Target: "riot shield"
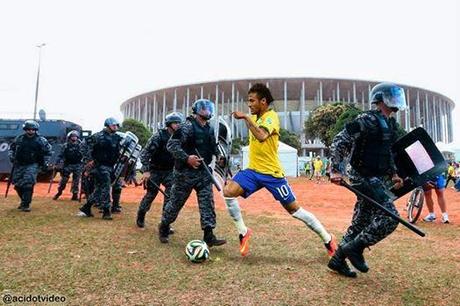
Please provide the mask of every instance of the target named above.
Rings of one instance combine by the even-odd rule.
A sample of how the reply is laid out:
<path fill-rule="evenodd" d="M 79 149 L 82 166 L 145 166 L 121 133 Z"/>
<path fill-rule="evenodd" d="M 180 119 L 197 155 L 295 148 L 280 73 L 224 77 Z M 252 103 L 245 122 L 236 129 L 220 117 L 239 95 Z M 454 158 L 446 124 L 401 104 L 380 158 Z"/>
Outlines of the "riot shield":
<path fill-rule="evenodd" d="M 121 177 L 126 176 L 129 166 L 134 164 L 134 168 L 138 157 L 142 148 L 138 143 L 138 137 L 134 134 L 129 131 L 125 133 L 117 132 L 122 138 L 120 145 L 120 152 L 119 157 L 117 161 L 114 166 L 114 172 L 113 177 L 112 186 L 116 184 L 119 181 Z"/>
<path fill-rule="evenodd" d="M 398 198 L 409 192 L 415 188 L 422 185 L 431 180 L 435 177 L 443 173 L 447 168 L 447 163 L 429 135 L 423 128 L 419 127 L 397 140 L 392 147 L 392 151 L 397 170 L 399 176 L 404 179 L 404 186 L 399 189 L 390 189 Z"/>
<path fill-rule="evenodd" d="M 216 138 L 218 150 L 221 157 L 221 159 L 214 162 L 213 168 L 213 172 L 214 176 L 217 180 L 221 186 L 224 186 L 228 178 L 232 178 L 232 174 L 230 170 L 230 165 L 229 165 L 232 141 L 231 129 L 222 117 L 219 117 L 218 123 L 218 127 L 216 129 Z"/>

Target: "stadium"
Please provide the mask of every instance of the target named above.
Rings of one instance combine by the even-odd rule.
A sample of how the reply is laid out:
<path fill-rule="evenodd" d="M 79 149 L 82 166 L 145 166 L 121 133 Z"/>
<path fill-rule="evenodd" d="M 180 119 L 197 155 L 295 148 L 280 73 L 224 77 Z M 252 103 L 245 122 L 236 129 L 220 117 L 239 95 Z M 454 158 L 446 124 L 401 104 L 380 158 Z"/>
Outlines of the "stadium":
<path fill-rule="evenodd" d="M 199 98 L 207 98 L 215 102 L 218 115 L 223 117 L 231 127 L 235 139 L 247 136 L 247 128 L 243 122 L 235 120 L 228 115 L 235 110 L 247 111 L 246 101 L 247 90 L 255 83 L 264 83 L 269 87 L 275 100 L 273 106 L 280 118 L 281 127 L 296 133 L 300 136 L 302 147 L 302 155 L 314 151 L 322 151 L 325 147 L 317 140 L 306 140 L 303 131 L 304 122 L 312 110 L 321 105 L 334 102 L 352 103 L 363 110 L 370 109 L 369 94 L 371 88 L 379 82 L 362 80 L 318 78 L 267 78 L 263 79 L 250 79 L 228 80 L 200 83 L 170 87 L 149 92 L 133 97 L 122 103 L 121 111 L 125 119 L 132 118 L 143 122 L 154 130 L 161 126 L 166 114 L 173 111 L 180 111 L 188 116 L 192 103 Z M 397 120 L 405 130 L 409 131 L 420 126 L 426 129 L 435 142 L 449 143 L 453 141 L 452 113 L 455 103 L 450 99 L 442 94 L 430 90 L 402 84 L 398 84 L 405 89 L 408 108 L 396 115 Z"/>

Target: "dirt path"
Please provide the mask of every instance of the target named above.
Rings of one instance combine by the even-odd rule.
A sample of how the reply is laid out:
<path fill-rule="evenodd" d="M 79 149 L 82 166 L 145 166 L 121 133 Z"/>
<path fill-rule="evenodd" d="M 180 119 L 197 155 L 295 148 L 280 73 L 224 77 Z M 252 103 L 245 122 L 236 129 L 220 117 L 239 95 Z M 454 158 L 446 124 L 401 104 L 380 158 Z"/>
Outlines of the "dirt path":
<path fill-rule="evenodd" d="M 350 192 L 343 188 L 329 183 L 316 184 L 304 178 L 298 178 L 296 179 L 291 179 L 290 183 L 299 203 L 305 208 L 315 214 L 326 226 L 341 230 L 346 228 L 350 221 L 355 200 L 355 196 Z M 284 210 L 279 203 L 275 201 L 270 193 L 265 190 L 260 190 L 248 199 L 240 199 L 240 203 L 243 211 L 249 214 L 261 214 L 278 215 L 282 219 L 291 219 Z M 448 187 L 446 194 L 449 215 L 452 223 L 455 224 L 460 221 L 460 193 Z M 122 196 L 122 202 L 126 205 L 137 205 L 144 194 L 144 190 L 140 187 L 136 188 L 129 186 L 123 189 Z M 34 196 L 47 197 L 51 198 L 56 191 L 57 184 L 54 184 L 52 192 L 47 195 L 48 183 L 40 183 L 36 185 Z M 225 205 L 222 198 L 215 189 L 215 200 L 217 209 L 225 209 Z M 408 196 L 406 196 L 396 202 L 396 204 L 402 215 L 405 216 L 403 209 Z M 196 197 L 193 192 L 186 205 L 193 206 L 197 205 Z M 6 183 L 0 182 L 0 193 L 3 197 L 6 187 Z M 71 195 L 67 189 L 62 196 L 63 199 L 69 199 Z M 160 193 L 154 202 L 159 203 L 163 201 L 163 197 Z M 435 212 L 439 215 L 439 207 L 435 206 Z M 10 189 L 10 194 L 15 195 L 14 189 Z M 425 208 L 423 215 L 427 212 Z"/>

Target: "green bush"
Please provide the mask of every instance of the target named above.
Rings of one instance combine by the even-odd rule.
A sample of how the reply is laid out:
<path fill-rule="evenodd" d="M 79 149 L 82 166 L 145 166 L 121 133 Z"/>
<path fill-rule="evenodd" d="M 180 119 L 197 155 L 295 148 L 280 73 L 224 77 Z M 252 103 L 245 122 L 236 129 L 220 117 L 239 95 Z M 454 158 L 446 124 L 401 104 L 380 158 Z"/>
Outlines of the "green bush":
<path fill-rule="evenodd" d="M 120 129 L 121 132 L 125 132 L 129 131 L 135 134 L 139 139 L 139 144 L 143 146 L 145 146 L 146 143 L 151 136 L 152 134 L 149 129 L 145 126 L 143 122 L 133 119 L 128 119 L 124 120 Z"/>

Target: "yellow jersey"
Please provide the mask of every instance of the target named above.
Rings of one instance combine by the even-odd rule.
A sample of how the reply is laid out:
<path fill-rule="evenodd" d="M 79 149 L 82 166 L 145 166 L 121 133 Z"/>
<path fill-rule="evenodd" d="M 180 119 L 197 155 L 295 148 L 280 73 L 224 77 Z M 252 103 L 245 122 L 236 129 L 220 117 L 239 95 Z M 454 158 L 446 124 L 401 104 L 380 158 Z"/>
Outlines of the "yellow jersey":
<path fill-rule="evenodd" d="M 454 167 L 450 165 L 448 168 L 448 175 L 451 176 L 455 176 L 455 169 Z"/>
<path fill-rule="evenodd" d="M 320 160 L 314 160 L 314 170 L 317 171 L 321 171 L 323 166 L 323 162 Z"/>
<path fill-rule="evenodd" d="M 276 112 L 270 109 L 261 116 L 258 119 L 256 114 L 250 118 L 255 122 L 257 126 L 266 129 L 270 135 L 262 142 L 258 141 L 250 130 L 249 132 L 249 164 L 248 168 L 262 174 L 267 174 L 279 178 L 283 178 L 285 175 L 278 156 L 278 149 L 280 129 L 280 125 L 279 118 Z"/>

